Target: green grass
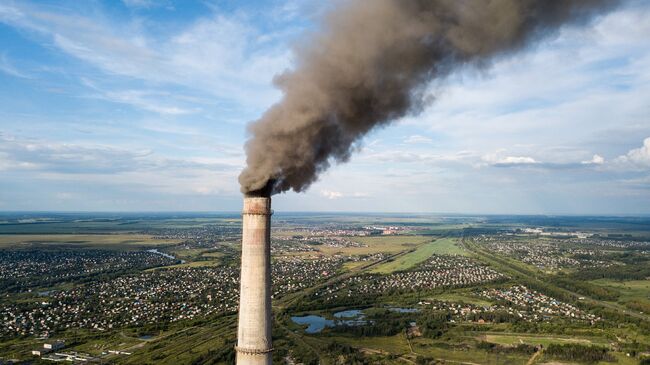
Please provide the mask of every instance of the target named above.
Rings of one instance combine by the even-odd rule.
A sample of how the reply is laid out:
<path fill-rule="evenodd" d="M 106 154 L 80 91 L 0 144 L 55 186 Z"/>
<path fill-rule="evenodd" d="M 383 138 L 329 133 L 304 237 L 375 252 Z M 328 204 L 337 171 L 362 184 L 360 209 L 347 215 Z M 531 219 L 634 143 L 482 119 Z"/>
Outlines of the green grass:
<path fill-rule="evenodd" d="M 175 244 L 180 242 L 180 240 L 160 240 L 148 235 L 138 234 L 60 234 L 35 235 L 0 235 L 0 248 L 6 249 L 11 248 L 13 249 L 48 246 L 68 246 L 78 248 L 125 248 L 143 246 L 151 246 Z"/>
<path fill-rule="evenodd" d="M 444 238 L 423 244 L 414 251 L 399 257 L 392 261 L 385 263 L 374 268 L 371 272 L 384 274 L 402 270 L 407 270 L 425 261 L 434 254 L 465 254 L 465 251 L 456 245 L 456 239 L 450 238 Z"/>
<path fill-rule="evenodd" d="M 526 344 L 535 345 L 541 344 L 545 347 L 553 343 L 557 344 L 578 343 L 587 345 L 594 344 L 601 344 L 599 345 L 607 344 L 607 341 L 602 339 L 594 339 L 580 338 L 573 336 L 554 336 L 519 334 L 486 334 L 479 337 L 479 339 L 492 343 L 503 345 L 516 345 L 524 343 Z"/>
<path fill-rule="evenodd" d="M 344 248 L 324 247 L 317 247 L 320 251 L 326 254 L 334 254 L 339 253 L 349 255 L 359 255 L 379 253 L 385 253 L 392 254 L 407 250 L 425 242 L 431 241 L 432 237 L 420 236 L 398 235 L 392 236 L 377 236 L 355 237 L 350 237 L 351 240 L 367 245 L 367 247 L 348 247 Z"/>
<path fill-rule="evenodd" d="M 522 355 L 511 355 L 495 354 L 484 351 L 471 348 L 454 348 L 451 346 L 459 344 L 452 341 L 448 341 L 441 343 L 434 340 L 423 338 L 412 339 L 413 350 L 416 354 L 437 359 L 441 359 L 449 363 L 479 364 L 494 365 L 525 365 L 530 357 Z"/>
<path fill-rule="evenodd" d="M 395 336 L 387 337 L 363 337 L 341 336 L 330 337 L 336 341 L 336 342 L 346 344 L 363 349 L 367 348 L 368 349 L 395 354 L 406 354 L 410 352 L 410 349 L 407 341 L 404 335 L 400 334 Z"/>
<path fill-rule="evenodd" d="M 589 283 L 614 289 L 620 293 L 619 303 L 623 304 L 635 312 L 650 313 L 650 280 L 619 281 L 607 279 L 597 279 Z"/>
<path fill-rule="evenodd" d="M 466 251 L 459 246 L 458 245 L 457 239 L 453 238 L 443 238 L 434 242 L 434 248 L 433 253 L 440 255 L 468 255 L 467 251 Z"/>
<path fill-rule="evenodd" d="M 599 279 L 590 282 L 600 286 L 604 286 L 614 288 L 620 291 L 621 295 L 621 299 L 625 300 L 640 299 L 648 299 L 650 296 L 650 280 L 619 281 L 606 279 Z"/>
<path fill-rule="evenodd" d="M 493 304 L 489 301 L 475 297 L 470 294 L 460 293 L 446 293 L 442 294 L 436 295 L 430 298 L 438 300 L 455 303 L 460 302 L 472 304 L 482 306 L 489 306 Z"/>

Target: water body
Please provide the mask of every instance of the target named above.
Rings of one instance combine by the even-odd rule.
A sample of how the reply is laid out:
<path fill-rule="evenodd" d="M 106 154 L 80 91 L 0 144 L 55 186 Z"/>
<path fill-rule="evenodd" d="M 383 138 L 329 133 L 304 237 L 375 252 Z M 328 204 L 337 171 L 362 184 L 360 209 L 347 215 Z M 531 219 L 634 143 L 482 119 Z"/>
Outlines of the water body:
<path fill-rule="evenodd" d="M 326 327 L 333 327 L 335 322 L 332 320 L 328 320 L 323 317 L 315 315 L 308 315 L 301 317 L 291 317 L 292 321 L 298 324 L 303 325 L 307 324 L 308 326 L 305 332 L 309 334 L 319 333 Z"/>
<path fill-rule="evenodd" d="M 342 311 L 340 312 L 334 313 L 334 317 L 339 318 L 362 318 L 364 315 L 362 311 L 362 310 L 355 309 L 351 309 L 351 310 Z"/>
<path fill-rule="evenodd" d="M 291 318 L 294 323 L 302 325 L 309 325 L 305 331 L 308 334 L 320 333 L 325 327 L 333 327 L 337 325 L 344 325 L 353 326 L 364 325 L 368 323 L 364 318 L 363 310 L 355 309 L 343 311 L 334 313 L 335 320 L 330 320 L 318 315 L 309 315 L 300 317 L 296 316 L 292 317 Z"/>
<path fill-rule="evenodd" d="M 156 254 L 157 254 L 170 259 L 175 259 L 177 258 L 172 255 L 168 254 L 157 250 L 158 249 L 150 249 L 146 251 L 148 252 Z M 183 264 L 187 261 L 184 260 L 180 260 L 180 263 Z"/>

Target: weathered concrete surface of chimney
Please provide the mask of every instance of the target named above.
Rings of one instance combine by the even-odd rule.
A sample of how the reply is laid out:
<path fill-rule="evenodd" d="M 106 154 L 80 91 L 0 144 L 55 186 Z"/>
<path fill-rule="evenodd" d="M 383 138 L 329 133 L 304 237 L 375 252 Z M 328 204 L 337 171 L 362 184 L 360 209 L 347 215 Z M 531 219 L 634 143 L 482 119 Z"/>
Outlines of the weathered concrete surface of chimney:
<path fill-rule="evenodd" d="M 270 233 L 271 197 L 252 197 L 248 196 L 244 198 L 243 219 L 241 269 L 241 280 L 237 353 L 237 365 L 272 365 L 272 347 L 271 328 L 272 324 L 271 303 Z"/>

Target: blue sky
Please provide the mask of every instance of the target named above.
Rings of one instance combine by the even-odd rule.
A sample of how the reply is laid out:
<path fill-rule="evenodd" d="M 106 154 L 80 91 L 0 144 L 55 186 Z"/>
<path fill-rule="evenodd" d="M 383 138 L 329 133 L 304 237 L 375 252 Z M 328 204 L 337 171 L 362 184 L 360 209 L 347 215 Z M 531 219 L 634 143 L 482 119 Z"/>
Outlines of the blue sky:
<path fill-rule="evenodd" d="M 292 66 L 291 46 L 313 30 L 324 5 L 317 1 L 170 1 L 160 0 L 87 1 L 0 1 L 0 210 L 137 211 L 237 211 L 241 205 L 237 176 L 244 165 L 243 143 L 246 139 L 246 126 L 281 96 L 272 86 L 272 76 Z M 650 214 L 650 3 L 638 0 L 602 18 L 587 28 L 564 28 L 558 36 L 513 57 L 499 59 L 488 70 L 464 70 L 430 85 L 431 103 L 421 115 L 408 117 L 368 136 L 351 162 L 331 168 L 304 194 L 288 193 L 275 197 L 274 209 L 292 211 L 357 211 L 554 214 Z"/>

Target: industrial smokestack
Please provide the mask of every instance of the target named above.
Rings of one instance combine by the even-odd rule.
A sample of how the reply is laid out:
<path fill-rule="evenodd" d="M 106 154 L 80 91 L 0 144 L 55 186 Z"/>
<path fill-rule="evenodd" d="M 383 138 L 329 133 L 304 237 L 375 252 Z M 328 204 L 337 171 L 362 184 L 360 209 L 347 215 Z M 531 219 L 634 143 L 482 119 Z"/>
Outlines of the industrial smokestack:
<path fill-rule="evenodd" d="M 516 52 L 557 33 L 564 25 L 586 23 L 602 12 L 618 4 L 619 0 L 350 0 L 340 2 L 324 19 L 320 27 L 294 49 L 295 68 L 276 77 L 275 83 L 284 94 L 283 99 L 271 108 L 257 121 L 248 127 L 252 137 L 246 144 L 247 166 L 239 177 L 242 192 L 246 193 L 261 188 L 270 179 L 277 179 L 274 193 L 292 190 L 299 192 L 306 190 L 331 163 L 347 161 L 362 138 L 369 132 L 407 115 L 420 112 L 427 100 L 426 87 L 433 80 L 442 80 L 452 73 L 469 66 L 485 67 L 498 57 Z"/>
<path fill-rule="evenodd" d="M 270 250 L 270 219 L 272 214 L 270 193 L 270 189 L 263 189 L 245 195 L 242 216 L 242 239 L 240 296 L 237 353 L 237 365 L 272 365 L 272 344 L 271 281 Z"/>

